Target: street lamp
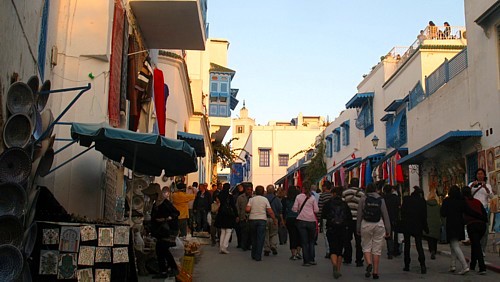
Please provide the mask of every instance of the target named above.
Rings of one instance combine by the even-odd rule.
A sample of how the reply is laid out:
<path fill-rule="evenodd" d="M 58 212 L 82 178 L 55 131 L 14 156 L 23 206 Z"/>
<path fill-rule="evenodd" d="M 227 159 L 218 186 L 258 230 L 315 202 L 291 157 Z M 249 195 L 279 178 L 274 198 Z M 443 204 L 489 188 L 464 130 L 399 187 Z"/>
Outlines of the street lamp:
<path fill-rule="evenodd" d="M 387 151 L 386 150 L 388 149 L 384 148 L 376 148 L 378 147 L 379 139 L 375 134 L 374 136 L 371 140 L 373 147 L 374 145 L 375 150 Z"/>

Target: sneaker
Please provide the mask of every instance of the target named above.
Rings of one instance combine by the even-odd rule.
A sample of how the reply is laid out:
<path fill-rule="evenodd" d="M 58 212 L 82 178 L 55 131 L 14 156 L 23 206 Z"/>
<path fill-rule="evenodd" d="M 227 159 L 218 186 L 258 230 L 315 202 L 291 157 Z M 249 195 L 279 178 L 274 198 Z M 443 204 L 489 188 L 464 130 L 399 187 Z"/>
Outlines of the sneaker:
<path fill-rule="evenodd" d="M 222 255 L 223 254 L 229 254 L 229 251 L 228 251 L 224 249 L 220 251 Z"/>
<path fill-rule="evenodd" d="M 302 266 L 306 266 L 307 267 L 312 265 L 309 263 L 303 263 Z"/>
<path fill-rule="evenodd" d="M 301 254 L 297 253 L 299 254 L 296 254 L 296 258 L 298 259 L 302 259 L 302 258 Z"/>
<path fill-rule="evenodd" d="M 293 260 L 297 260 L 296 256 L 294 255 L 293 255 L 288 259 Z"/>
<path fill-rule="evenodd" d="M 454 266 L 450 266 L 449 271 L 450 272 L 455 272 L 456 271 L 456 267 Z"/>
<path fill-rule="evenodd" d="M 309 262 L 310 265 L 316 265 L 318 264 L 314 261 Z"/>
<path fill-rule="evenodd" d="M 480 275 L 486 275 L 486 270 L 481 270 L 477 273 Z"/>
<path fill-rule="evenodd" d="M 463 275 L 467 274 L 470 270 L 468 267 L 463 269 L 459 272 L 458 273 L 459 275 Z"/>
<path fill-rule="evenodd" d="M 365 277 L 368 278 L 371 276 L 372 268 L 373 270 L 372 264 L 369 264 L 366 268 Z"/>

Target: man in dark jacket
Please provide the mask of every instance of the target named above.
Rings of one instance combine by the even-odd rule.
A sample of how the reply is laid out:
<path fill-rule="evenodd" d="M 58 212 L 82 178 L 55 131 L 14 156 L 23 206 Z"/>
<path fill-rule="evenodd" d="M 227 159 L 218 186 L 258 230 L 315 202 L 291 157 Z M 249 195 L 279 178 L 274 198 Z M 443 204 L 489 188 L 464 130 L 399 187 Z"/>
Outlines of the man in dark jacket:
<path fill-rule="evenodd" d="M 423 191 L 416 185 L 412 194 L 403 198 L 403 202 L 401 210 L 402 223 L 402 227 L 404 235 L 404 262 L 405 264 L 404 271 L 409 271 L 410 261 L 411 261 L 410 254 L 410 248 L 411 244 L 410 240 L 412 236 L 415 238 L 415 242 L 418 254 L 418 259 L 420 263 L 422 275 L 426 273 L 425 256 L 422 245 L 423 230 L 428 234 L 427 213 L 426 203 L 423 195 Z"/>
<path fill-rule="evenodd" d="M 399 195 L 397 194 L 396 187 L 386 184 L 383 189 L 384 191 L 384 198 L 389 216 L 391 225 L 391 232 L 390 236 L 386 239 L 387 245 L 387 251 L 388 259 L 392 259 L 394 255 L 395 257 L 400 255 L 398 239 L 398 228 L 397 224 L 399 219 L 399 215 L 401 206 L 401 201 Z"/>
<path fill-rule="evenodd" d="M 195 214 L 196 222 L 196 232 L 205 231 L 209 231 L 208 228 L 207 216 L 211 206 L 212 201 L 210 193 L 206 190 L 208 185 L 206 183 L 202 183 L 199 187 L 199 191 L 197 192 L 196 197 L 193 204 L 193 210 Z"/>

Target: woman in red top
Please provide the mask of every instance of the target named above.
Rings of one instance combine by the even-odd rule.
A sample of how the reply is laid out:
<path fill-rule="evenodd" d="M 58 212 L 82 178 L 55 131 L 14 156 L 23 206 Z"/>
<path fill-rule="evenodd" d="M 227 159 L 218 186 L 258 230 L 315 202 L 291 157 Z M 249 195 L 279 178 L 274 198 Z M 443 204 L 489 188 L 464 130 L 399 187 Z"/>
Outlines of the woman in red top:
<path fill-rule="evenodd" d="M 486 274 L 486 269 L 484 260 L 483 253 L 480 241 L 482 237 L 486 231 L 486 225 L 487 219 L 486 212 L 483 206 L 479 200 L 473 198 L 470 187 L 466 186 L 462 188 L 462 193 L 465 199 L 466 205 L 465 204 L 464 220 L 467 227 L 467 231 L 471 242 L 471 254 L 470 269 L 474 270 L 478 262 L 479 266 L 479 274 L 483 275 Z"/>

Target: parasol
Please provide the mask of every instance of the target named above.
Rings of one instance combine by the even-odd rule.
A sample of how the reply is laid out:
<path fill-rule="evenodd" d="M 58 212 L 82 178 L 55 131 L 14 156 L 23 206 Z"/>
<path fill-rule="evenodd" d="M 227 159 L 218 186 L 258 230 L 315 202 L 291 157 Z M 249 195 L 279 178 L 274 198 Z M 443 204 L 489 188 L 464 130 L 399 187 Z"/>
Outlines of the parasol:
<path fill-rule="evenodd" d="M 161 176 L 164 169 L 166 176 L 182 175 L 197 171 L 197 165 L 196 154 L 193 148 L 184 141 L 180 140 L 166 138 L 157 134 L 141 133 L 111 127 L 106 123 L 92 124 L 76 123 L 72 123 L 71 132 L 72 139 L 79 142 L 81 146 L 89 147 L 94 143 L 95 149 L 99 151 L 108 158 L 118 162 L 123 162 L 124 166 L 137 172 L 149 175 Z"/>

